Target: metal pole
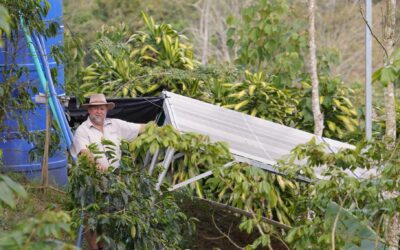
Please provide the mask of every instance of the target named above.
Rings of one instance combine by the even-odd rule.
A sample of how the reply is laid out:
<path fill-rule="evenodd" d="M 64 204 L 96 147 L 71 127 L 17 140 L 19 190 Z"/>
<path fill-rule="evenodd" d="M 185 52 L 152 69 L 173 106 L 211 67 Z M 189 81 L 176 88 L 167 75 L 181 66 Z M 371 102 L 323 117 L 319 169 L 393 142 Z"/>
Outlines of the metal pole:
<path fill-rule="evenodd" d="M 372 137 L 372 86 L 371 82 L 372 78 L 372 35 L 370 29 L 372 29 L 372 0 L 365 0 L 366 14 L 366 19 L 367 23 L 365 26 L 365 53 L 366 57 L 365 72 L 365 106 L 366 104 L 365 111 L 365 131 L 367 140 L 370 140 Z"/>
<path fill-rule="evenodd" d="M 149 163 L 151 155 L 150 150 L 148 150 L 145 157 L 143 167 L 146 167 Z"/>
<path fill-rule="evenodd" d="M 169 166 L 173 158 L 175 151 L 173 148 L 169 148 L 166 150 L 165 157 L 163 163 L 163 171 L 159 174 L 158 181 L 155 188 L 156 190 L 160 190 L 160 187 L 163 181 L 165 176 L 166 176 Z"/>
<path fill-rule="evenodd" d="M 160 150 L 159 147 L 154 154 L 150 165 L 149 171 L 149 175 L 152 175 L 157 161 Z"/>
<path fill-rule="evenodd" d="M 190 184 L 196 181 L 204 178 L 209 176 L 213 174 L 213 170 L 210 170 L 203 173 L 189 179 L 177 184 L 170 188 L 169 187 L 169 191 L 172 191 Z M 224 169 L 232 166 L 236 163 L 237 163 L 236 161 L 232 161 L 225 164 L 220 168 Z"/>

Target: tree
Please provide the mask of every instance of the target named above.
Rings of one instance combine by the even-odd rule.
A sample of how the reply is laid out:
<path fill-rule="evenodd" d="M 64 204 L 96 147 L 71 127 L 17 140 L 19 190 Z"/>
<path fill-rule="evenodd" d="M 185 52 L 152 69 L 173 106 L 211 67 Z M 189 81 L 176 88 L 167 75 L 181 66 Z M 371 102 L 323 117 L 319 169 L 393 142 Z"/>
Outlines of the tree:
<path fill-rule="evenodd" d="M 309 0 L 309 9 L 308 7 L 309 13 L 309 53 L 310 61 L 309 68 L 311 76 L 312 86 L 312 107 L 314 119 L 314 134 L 318 136 L 322 136 L 324 124 L 323 119 L 323 115 L 321 112 L 319 100 L 319 86 L 317 70 L 316 48 L 315 39 L 315 0 Z"/>
<path fill-rule="evenodd" d="M 394 84 L 391 80 L 387 85 L 385 89 L 385 102 L 386 124 L 386 130 L 385 132 L 386 136 L 394 140 L 396 139 L 396 116 L 395 105 Z M 384 35 L 384 43 L 387 51 L 387 55 L 391 55 L 394 51 L 395 39 L 395 33 L 396 11 L 396 0 L 386 0 L 386 15 Z M 392 64 L 389 56 L 385 60 L 385 66 Z"/>
<path fill-rule="evenodd" d="M 395 100 L 394 85 L 393 81 L 389 81 L 385 89 L 385 102 L 386 124 L 386 128 L 385 135 L 394 141 L 389 143 L 388 148 L 391 149 L 393 148 L 394 144 L 393 144 L 396 139 L 396 119 Z M 384 34 L 384 42 L 388 55 L 392 54 L 394 50 L 395 40 L 396 7 L 396 0 L 386 0 L 386 18 Z M 388 223 L 386 239 L 390 244 L 392 250 L 397 249 L 400 237 L 400 227 L 399 214 L 397 211 Z M 391 65 L 390 57 L 386 57 L 385 65 Z M 394 196 L 391 193 L 390 196 Z"/>
<path fill-rule="evenodd" d="M 240 67 L 258 72 L 263 71 L 269 76 L 274 84 L 279 87 L 289 87 L 295 85 L 305 79 L 306 75 L 304 69 L 305 54 L 307 45 L 306 36 L 302 35 L 301 29 L 305 27 L 301 19 L 295 22 L 291 22 L 290 18 L 291 12 L 286 1 L 280 0 L 278 1 L 260 1 L 246 8 L 241 11 L 241 19 L 235 18 L 230 18 L 228 23 L 230 27 L 228 30 L 228 45 L 237 56 L 235 63 Z"/>
<path fill-rule="evenodd" d="M 202 6 L 201 10 L 200 27 L 203 39 L 201 61 L 202 65 L 207 63 L 208 55 L 209 34 L 209 19 L 210 5 L 210 1 L 208 0 L 204 0 Z"/>
<path fill-rule="evenodd" d="M 227 42 L 228 35 L 227 33 L 228 27 L 227 20 L 234 18 L 240 18 L 240 13 L 242 9 L 250 4 L 255 2 L 255 0 L 237 0 L 215 1 L 207 1 L 201 0 L 193 5 L 197 10 L 199 18 L 194 18 L 189 27 L 190 34 L 190 38 L 194 44 L 195 52 L 201 59 L 202 63 L 212 61 L 220 63 L 226 62 L 231 63 L 231 57 Z M 205 34 L 205 30 L 207 30 L 207 35 Z M 203 21 L 207 18 L 206 22 Z"/>

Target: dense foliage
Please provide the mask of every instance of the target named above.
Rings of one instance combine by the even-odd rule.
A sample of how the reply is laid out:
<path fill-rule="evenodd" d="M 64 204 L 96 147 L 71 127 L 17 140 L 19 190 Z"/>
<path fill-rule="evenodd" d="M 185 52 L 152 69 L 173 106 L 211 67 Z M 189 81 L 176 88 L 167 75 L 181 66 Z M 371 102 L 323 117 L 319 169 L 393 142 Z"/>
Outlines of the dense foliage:
<path fill-rule="evenodd" d="M 28 219 L 20 218 L 19 222 L 10 229 L 6 231 L 1 230 L 0 237 L 0 249 L 30 249 L 34 250 L 63 248 L 61 249 L 75 249 L 72 245 L 64 241 L 65 237 L 71 235 L 71 231 L 70 224 L 71 220 L 69 215 L 63 211 L 53 211 L 49 209 L 40 214 Z M 2 223 L 7 214 L 10 213 L 9 209 L 14 210 L 18 204 L 28 197 L 27 193 L 22 185 L 14 181 L 6 175 L 0 175 L 0 213 L 1 211 L 0 222 Z"/>
<path fill-rule="evenodd" d="M 214 175 L 205 181 L 201 180 L 189 186 L 198 196 L 231 205 L 253 213 L 254 217 L 243 217 L 239 228 L 248 233 L 256 231 L 261 235 L 250 247 L 265 246 L 271 244 L 271 237 L 279 239 L 295 249 L 314 248 L 328 248 L 335 246 L 340 249 L 346 249 L 353 246 L 359 246 L 373 250 L 376 243 L 380 250 L 385 246 L 384 236 L 387 226 L 387 221 L 394 213 L 399 211 L 399 197 L 388 195 L 399 189 L 400 178 L 397 148 L 393 151 L 386 152 L 386 141 L 377 141 L 366 143 L 362 142 L 354 149 L 346 149 L 335 153 L 330 151 L 326 144 L 317 144 L 314 140 L 304 145 L 300 145 L 294 149 L 292 155 L 278 165 L 287 176 L 274 175 L 245 164 L 236 164 L 228 168 L 221 167 L 229 160 L 228 154 L 219 152 L 219 157 L 207 157 L 210 147 L 195 138 L 202 138 L 192 134 L 180 135 L 169 127 L 148 127 L 147 133 L 131 144 L 135 148 L 139 148 L 143 159 L 148 149 L 153 154 L 158 150 L 165 151 L 167 147 L 175 146 L 178 155 L 183 150 L 179 145 L 188 146 L 187 136 L 191 137 L 190 144 L 193 148 L 183 156 L 174 160 L 169 183 L 181 182 L 204 172 L 212 167 Z M 261 216 L 272 219 L 293 227 L 288 232 L 284 232 L 261 220 Z M 225 154 L 224 160 L 201 167 L 202 171 L 196 171 L 206 160 L 220 159 Z M 298 182 L 298 175 L 307 177 L 312 183 Z M 191 168 L 175 168 L 183 163 Z M 360 174 L 366 171 L 370 174 L 360 178 Z M 163 154 L 158 158 L 162 162 Z M 194 149 L 200 149 L 198 153 Z"/>
<path fill-rule="evenodd" d="M 175 184 L 210 170 L 216 169 L 233 160 L 232 156 L 230 155 L 228 146 L 224 143 L 220 142 L 212 143 L 209 137 L 193 133 L 186 133 L 182 134 L 177 131 L 171 126 L 158 127 L 154 124 L 149 124 L 144 134 L 131 143 L 131 147 L 137 152 L 137 160 L 144 162 L 148 150 L 152 155 L 156 154 L 159 163 L 165 157 L 165 153 L 168 148 L 173 148 L 180 157 L 175 159 L 171 165 L 171 170 L 170 183 Z M 203 188 L 200 181 L 190 184 L 200 198 L 204 196 Z"/>
<path fill-rule="evenodd" d="M 117 249 L 132 248 L 149 249 L 162 247 L 168 249 L 182 248 L 193 227 L 177 205 L 173 192 L 168 191 L 168 184 L 173 185 L 211 170 L 214 176 L 189 184 L 184 192 L 236 207 L 251 213 L 251 217 L 243 216 L 239 228 L 247 233 L 256 233 L 258 237 L 248 248 L 271 246 L 271 238 L 277 239 L 289 247 L 296 249 L 312 248 L 316 249 L 383 248 L 388 219 L 399 210 L 399 170 L 398 143 L 392 152 L 387 150 L 385 140 L 358 145 L 354 150 L 346 150 L 333 153 L 326 145 L 313 142 L 295 148 L 290 158 L 279 165 L 285 175 L 274 175 L 248 165 L 235 163 L 224 143 L 213 143 L 205 136 L 188 133 L 182 134 L 167 126 L 162 128 L 150 124 L 144 134 L 136 140 L 122 145 L 123 156 L 120 167 L 113 172 L 99 172 L 89 158 L 83 155 L 71 170 L 70 195 L 74 204 L 74 222 L 80 222 L 80 211 L 86 213 L 83 223 L 93 230 L 98 230 L 100 238 L 108 248 Z M 186 37 L 166 23 L 156 24 L 151 17 L 142 14 L 144 27 L 140 30 L 138 23 L 101 28 L 87 51 L 83 47 L 83 39 L 69 30 L 63 47 L 54 48 L 53 52 L 58 62 L 66 65 L 66 89 L 68 93 L 81 97 L 100 91 L 108 96 L 129 97 L 158 94 L 164 89 L 219 105 L 275 122 L 313 132 L 310 93 L 310 81 L 305 65 L 307 35 L 302 21 L 290 22 L 292 16 L 286 0 L 266 1 L 260 0 L 242 10 L 241 18 L 229 18 L 228 44 L 236 57 L 235 65 L 200 65 L 193 54 L 194 50 Z M 330 65 L 337 61 L 337 56 L 329 50 L 321 49 L 319 55 L 321 107 L 325 116 L 325 137 L 358 141 L 362 137 L 357 132 L 359 115 L 352 101 L 353 93 L 338 76 L 332 76 Z M 39 249 L 62 243 L 48 239 L 59 238 L 61 232 L 69 232 L 69 217 L 63 213 L 50 212 L 23 223 L 0 239 L 0 245 L 15 248 L 26 246 Z M 4 119 L 16 119 L 24 133 L 23 117 L 16 110 L 32 110 L 34 106 L 28 92 L 36 93 L 37 89 L 28 82 L 19 81 L 28 71 L 14 64 L 16 51 L 12 51 L 10 67 L 3 70 L 3 82 L 0 86 L 0 131 L 4 130 Z M 31 30 L 44 35 L 51 35 L 56 31 L 55 24 L 45 26 L 40 16 L 47 13 L 49 5 L 36 0 L 24 1 L 0 1 L 8 9 L 13 31 L 0 21 L 0 29 L 10 36 L 10 43 L 16 43 L 15 34 L 18 30 L 19 16 L 21 12 Z M 96 1 L 96 11 L 80 18 L 83 23 L 97 14 L 104 21 L 111 17 L 109 10 L 125 4 L 127 15 L 137 1 Z M 384 84 L 399 79 L 399 54 L 398 50 L 388 65 L 376 72 L 374 79 Z M 14 195 L 24 192 L 5 177 L 1 177 L 0 205 L 15 206 Z M 155 176 L 162 171 L 161 164 L 168 149 L 175 149 L 175 157 L 159 193 Z M 374 169 L 377 174 L 369 179 L 355 178 L 349 171 Z M 264 217 L 286 225 L 290 230 L 279 229 L 265 222 Z M 298 175 L 307 176 L 312 182 L 307 184 L 298 182 Z M 153 156 L 158 164 L 152 166 L 147 156 Z M 107 148 L 107 155 L 112 158 L 114 152 Z M 39 138 L 32 138 L 39 144 L 43 143 Z M 104 141 L 106 149 L 111 143 Z M 19 239 L 10 242 L 11 236 Z"/>
<path fill-rule="evenodd" d="M 143 162 L 148 151 L 157 158 L 157 162 L 163 162 L 167 148 L 175 148 L 175 154 L 181 156 L 175 158 L 171 164 L 170 174 L 166 177 L 167 183 L 174 185 L 211 170 L 214 175 L 209 178 L 190 183 L 184 190 L 201 198 L 205 198 L 242 209 L 253 213 L 254 217 L 242 217 L 240 227 L 244 232 L 251 233 L 256 230 L 260 235 L 251 246 L 251 248 L 270 245 L 271 241 L 270 237 L 281 239 L 279 230 L 261 220 L 262 217 L 274 219 L 289 226 L 293 220 L 290 214 L 290 208 L 293 204 L 292 200 L 297 194 L 298 184 L 290 180 L 266 172 L 246 164 L 235 162 L 229 151 L 228 146 L 220 142 L 214 143 L 210 142 L 208 137 L 192 133 L 180 133 L 170 126 L 158 127 L 153 124 L 147 126 L 145 133 L 134 141 L 130 145 L 137 153 L 136 161 Z M 233 166 L 227 167 L 231 162 Z M 158 177 L 158 172 L 153 174 Z"/>
<path fill-rule="evenodd" d="M 356 130 L 359 129 L 360 124 L 358 120 L 359 116 L 355 107 L 351 100 L 354 93 L 354 91 L 343 83 L 339 77 L 332 78 L 322 76 L 319 81 L 320 87 L 320 100 L 321 110 L 324 114 L 324 136 L 331 138 L 346 140 L 356 140 L 359 138 L 356 134 Z M 302 98 L 300 105 L 303 108 L 301 113 L 304 117 L 299 127 L 304 130 L 312 131 L 314 126 L 312 110 L 310 98 Z M 305 83 L 303 87 L 304 89 L 303 96 L 311 96 L 311 86 Z"/>
<path fill-rule="evenodd" d="M 385 233 L 388 229 L 387 222 L 395 213 L 400 211 L 399 196 L 392 193 L 399 190 L 400 174 L 398 167 L 399 161 L 397 145 L 393 151 L 386 151 L 386 142 L 382 141 L 362 142 L 354 149 L 347 149 L 335 153 L 329 151 L 326 144 L 318 144 L 313 140 L 307 144 L 296 147 L 288 161 L 282 163 L 281 167 L 286 170 L 288 176 L 296 177 L 300 174 L 314 179 L 318 176 L 319 179 L 298 189 L 297 198 L 293 200 L 292 215 L 295 219 L 294 226 L 285 239 L 296 249 L 313 248 L 331 248 L 348 249 L 352 247 L 359 246 L 364 249 L 383 249 Z M 306 164 L 298 165 L 299 160 L 305 160 Z"/>
<path fill-rule="evenodd" d="M 295 127 L 299 127 L 302 115 L 300 112 L 299 99 L 300 101 L 300 91 L 296 89 L 281 89 L 272 84 L 265 81 L 265 78 L 261 72 L 254 74 L 247 71 L 245 73 L 245 78 L 242 82 L 234 84 L 228 84 L 224 85 L 230 89 L 230 93 L 224 107 L 231 108 L 238 111 L 289 126 Z"/>
<path fill-rule="evenodd" d="M 307 41 L 307 37 L 300 33 L 305 31 L 306 24 L 301 22 L 290 22 L 288 16 L 291 15 L 286 1 L 278 1 L 259 1 L 241 11 L 242 15 L 242 19 L 236 19 L 232 18 L 228 20 L 231 26 L 227 33 L 229 37 L 228 44 L 237 54 L 236 62 L 243 67 L 258 71 L 265 71 L 270 78 L 269 81 L 280 87 L 292 86 L 294 82 L 298 82 L 304 72 Z"/>
<path fill-rule="evenodd" d="M 129 144 L 125 142 L 121 145 L 122 157 L 119 168 L 104 173 L 99 171 L 95 163 L 86 155 L 79 157 L 78 164 L 73 166 L 71 170 L 69 192 L 78 216 L 82 210 L 85 214 L 83 223 L 88 227 L 84 230 L 91 230 L 99 232 L 98 239 L 103 241 L 108 249 L 154 249 L 160 247 L 167 249 L 179 249 L 185 241 L 185 237 L 189 237 L 192 230 L 191 220 L 182 213 L 176 203 L 173 195 L 163 188 L 161 193 L 154 188 L 156 180 L 143 171 L 143 165 L 135 164 L 135 152 Z M 112 161 L 114 152 L 107 147 L 114 146 L 111 141 L 103 141 L 108 155 Z M 92 151 L 96 156 L 97 150 L 93 144 Z"/>

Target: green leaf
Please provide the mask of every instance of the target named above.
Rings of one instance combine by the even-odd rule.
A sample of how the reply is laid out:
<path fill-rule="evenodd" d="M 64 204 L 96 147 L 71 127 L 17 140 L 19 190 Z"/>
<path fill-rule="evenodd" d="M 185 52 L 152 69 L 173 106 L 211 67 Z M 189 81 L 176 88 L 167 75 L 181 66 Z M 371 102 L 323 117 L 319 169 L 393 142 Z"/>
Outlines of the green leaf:
<path fill-rule="evenodd" d="M 136 236 L 136 228 L 137 227 L 133 226 L 132 225 L 130 233 L 132 238 L 135 238 Z"/>
<path fill-rule="evenodd" d="M 229 25 L 233 25 L 235 21 L 235 17 L 233 16 L 228 16 L 226 20 L 227 24 Z"/>
<path fill-rule="evenodd" d="M 20 196 L 20 197 L 25 198 L 27 197 L 27 193 L 23 187 L 23 186 L 16 182 L 15 182 L 7 176 L 2 175 L 1 178 L 12 190 Z"/>
<path fill-rule="evenodd" d="M 229 48 L 233 48 L 234 44 L 235 44 L 235 40 L 233 39 L 228 39 L 227 41 L 227 45 Z"/>
<path fill-rule="evenodd" d="M 230 27 L 227 32 L 227 36 L 230 37 L 234 35 L 236 30 L 234 27 Z"/>
<path fill-rule="evenodd" d="M 327 207 L 325 213 L 325 226 L 328 230 L 332 228 L 336 219 L 339 215 L 336 225 L 335 231 L 336 235 L 340 237 L 345 243 L 344 249 L 353 249 L 374 250 L 376 249 L 381 250 L 386 249 L 383 243 L 382 239 L 380 239 L 379 235 L 366 224 L 347 210 L 341 207 L 337 204 L 333 202 L 330 202 Z"/>
<path fill-rule="evenodd" d="M 10 207 L 13 208 L 15 207 L 15 202 L 14 197 L 10 188 L 5 182 L 0 182 L 0 201 L 1 201 Z M 1 208 L 1 204 L 0 202 L 0 206 Z"/>
<path fill-rule="evenodd" d="M 384 83 L 384 86 L 387 86 L 387 84 L 394 81 L 397 77 L 396 72 L 393 67 L 389 66 L 384 68 L 383 68 L 381 72 L 380 80 L 383 85 Z"/>
<path fill-rule="evenodd" d="M 297 233 L 297 228 L 294 228 L 290 230 L 286 237 L 287 242 L 291 243 L 294 240 Z"/>
<path fill-rule="evenodd" d="M 10 21 L 10 17 L 8 12 L 7 9 L 0 5 L 0 30 L 3 30 L 7 35 L 10 31 L 10 25 L 9 27 Z"/>

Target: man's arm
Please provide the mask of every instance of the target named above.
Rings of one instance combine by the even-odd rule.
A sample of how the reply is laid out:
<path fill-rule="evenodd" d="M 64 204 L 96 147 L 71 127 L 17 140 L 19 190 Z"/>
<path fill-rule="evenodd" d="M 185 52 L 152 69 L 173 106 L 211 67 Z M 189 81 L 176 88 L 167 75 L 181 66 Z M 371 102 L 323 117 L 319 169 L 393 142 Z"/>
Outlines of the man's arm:
<path fill-rule="evenodd" d="M 139 126 L 139 135 L 143 133 L 145 129 L 146 124 L 139 124 L 140 128 Z"/>
<path fill-rule="evenodd" d="M 82 127 L 78 127 L 78 128 L 75 132 L 71 149 L 71 153 L 73 157 L 77 158 L 80 153 L 81 155 L 82 151 L 87 150 L 87 145 L 89 145 L 89 138 L 81 128 Z"/>
<path fill-rule="evenodd" d="M 121 138 L 122 138 L 129 141 L 134 139 L 139 135 L 145 131 L 145 128 L 146 124 L 140 123 L 136 123 L 128 122 L 123 120 L 117 119 L 115 119 L 116 124 L 118 124 L 118 128 Z"/>

